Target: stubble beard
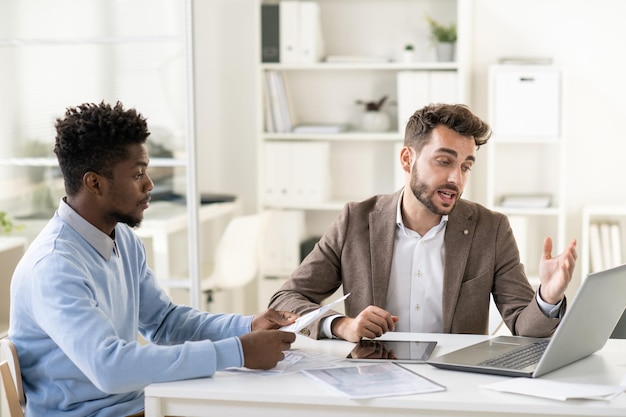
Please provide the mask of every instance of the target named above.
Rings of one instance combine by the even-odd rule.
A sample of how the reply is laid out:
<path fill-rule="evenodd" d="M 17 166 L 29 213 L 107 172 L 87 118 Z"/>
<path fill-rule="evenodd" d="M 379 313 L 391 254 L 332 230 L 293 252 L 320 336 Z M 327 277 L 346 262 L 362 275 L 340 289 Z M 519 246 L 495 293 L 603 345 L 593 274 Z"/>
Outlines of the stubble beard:
<path fill-rule="evenodd" d="M 119 213 L 113 213 L 113 217 L 115 218 L 118 223 L 122 223 L 127 225 L 132 228 L 136 228 L 136 227 L 140 226 L 141 223 L 143 219 L 141 218 L 134 217 L 130 215 Z"/>
<path fill-rule="evenodd" d="M 433 213 L 442 216 L 447 215 L 451 212 L 461 195 L 461 194 L 457 188 L 452 186 L 442 187 L 455 191 L 457 196 L 453 203 L 448 207 L 441 209 L 434 202 L 434 198 L 437 192 L 429 188 L 429 185 L 419 180 L 416 169 L 411 175 L 411 180 L 410 184 L 411 190 L 417 200 Z"/>

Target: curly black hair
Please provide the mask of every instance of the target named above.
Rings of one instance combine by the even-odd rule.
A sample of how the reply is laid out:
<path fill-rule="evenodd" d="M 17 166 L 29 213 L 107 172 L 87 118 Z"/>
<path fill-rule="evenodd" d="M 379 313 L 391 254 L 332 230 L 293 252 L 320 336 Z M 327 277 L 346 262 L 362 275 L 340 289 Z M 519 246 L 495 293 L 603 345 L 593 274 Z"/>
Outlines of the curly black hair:
<path fill-rule="evenodd" d="M 436 126 L 442 125 L 462 135 L 473 139 L 477 149 L 488 141 L 492 133 L 489 125 L 477 116 L 472 113 L 468 106 L 461 104 L 430 104 L 416 111 L 410 118 L 407 124 L 405 132 L 404 145 L 413 147 L 416 151 L 420 151 L 430 138 L 430 134 Z"/>
<path fill-rule="evenodd" d="M 78 106 L 67 108 L 64 118 L 57 118 L 55 126 L 57 134 L 55 144 L 54 151 L 57 156 L 64 179 L 65 189 L 68 196 L 76 195 L 80 190 L 84 174 L 91 171 L 110 177 L 110 168 L 127 158 L 128 145 L 145 143 L 150 133 L 147 128 L 146 119 L 134 109 L 125 109 L 119 101 L 113 107 L 103 102 L 99 104 L 91 103 L 85 103 Z"/>

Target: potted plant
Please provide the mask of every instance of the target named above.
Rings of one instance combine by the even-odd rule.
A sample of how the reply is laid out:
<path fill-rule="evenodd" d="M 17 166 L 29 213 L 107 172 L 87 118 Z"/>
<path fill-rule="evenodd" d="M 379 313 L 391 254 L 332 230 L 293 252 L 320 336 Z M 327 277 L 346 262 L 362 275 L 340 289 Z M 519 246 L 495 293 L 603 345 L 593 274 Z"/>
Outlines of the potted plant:
<path fill-rule="evenodd" d="M 406 44 L 404 48 L 403 54 L 403 58 L 404 62 L 409 63 L 413 62 L 415 53 L 413 44 Z"/>
<path fill-rule="evenodd" d="M 454 58 L 454 54 L 455 44 L 457 40 L 457 28 L 455 23 L 448 25 L 441 24 L 428 15 L 426 15 L 426 20 L 430 28 L 431 37 L 430 38 L 436 48 L 438 61 L 452 61 Z"/>
<path fill-rule="evenodd" d="M 10 234 L 13 230 L 21 229 L 21 225 L 14 225 L 13 221 L 9 215 L 5 212 L 4 211 L 0 211 L 0 235 L 6 234 Z"/>
<path fill-rule="evenodd" d="M 362 130 L 370 132 L 383 132 L 388 130 L 390 126 L 390 120 L 388 114 L 381 110 L 388 97 L 387 94 L 378 100 L 374 101 L 369 101 L 357 100 L 355 104 L 364 105 L 365 107 L 365 112 L 361 115 L 360 122 L 360 126 Z"/>

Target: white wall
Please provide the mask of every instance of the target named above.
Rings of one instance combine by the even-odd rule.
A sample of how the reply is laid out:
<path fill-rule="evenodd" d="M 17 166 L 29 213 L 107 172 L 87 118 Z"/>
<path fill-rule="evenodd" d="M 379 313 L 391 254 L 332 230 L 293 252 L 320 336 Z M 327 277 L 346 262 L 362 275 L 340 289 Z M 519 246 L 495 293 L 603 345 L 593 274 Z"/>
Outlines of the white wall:
<path fill-rule="evenodd" d="M 623 45 L 626 38 L 626 2 L 619 0 L 474 0 L 471 96 L 474 109 L 483 116 L 487 116 L 487 67 L 503 56 L 550 56 L 564 71 L 563 91 L 564 103 L 563 131 L 567 146 L 567 185 L 566 196 L 567 218 L 567 238 L 581 238 L 581 215 L 583 205 L 605 203 L 626 204 L 626 193 L 623 189 L 624 156 L 626 152 L 626 134 L 621 128 L 621 122 L 626 120 L 626 80 L 624 73 L 626 58 Z M 478 166 L 473 172 L 474 198 L 484 203 L 484 198 L 476 184 L 484 184 L 484 166 Z M 577 267 L 575 280 L 580 279 L 580 271 Z"/>
<path fill-rule="evenodd" d="M 256 171 L 257 93 L 256 71 L 259 60 L 260 45 L 255 42 L 259 28 L 260 11 L 255 8 L 256 2 L 252 0 L 195 0 L 194 5 L 194 37 L 196 104 L 196 134 L 198 154 L 198 183 L 200 191 L 233 193 L 242 197 L 245 212 L 256 212 Z"/>

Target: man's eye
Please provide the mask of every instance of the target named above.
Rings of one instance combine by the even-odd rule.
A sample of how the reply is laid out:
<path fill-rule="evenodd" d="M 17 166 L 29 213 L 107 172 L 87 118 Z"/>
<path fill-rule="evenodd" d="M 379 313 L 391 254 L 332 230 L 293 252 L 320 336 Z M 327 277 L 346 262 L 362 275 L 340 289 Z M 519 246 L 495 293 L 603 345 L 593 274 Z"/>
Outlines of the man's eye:
<path fill-rule="evenodd" d="M 467 166 L 462 166 L 462 170 L 465 172 L 468 172 L 472 170 L 472 166 L 471 166 L 465 165 Z"/>

